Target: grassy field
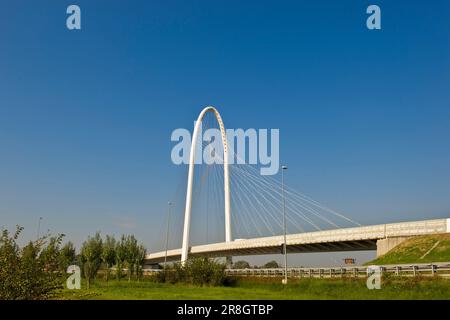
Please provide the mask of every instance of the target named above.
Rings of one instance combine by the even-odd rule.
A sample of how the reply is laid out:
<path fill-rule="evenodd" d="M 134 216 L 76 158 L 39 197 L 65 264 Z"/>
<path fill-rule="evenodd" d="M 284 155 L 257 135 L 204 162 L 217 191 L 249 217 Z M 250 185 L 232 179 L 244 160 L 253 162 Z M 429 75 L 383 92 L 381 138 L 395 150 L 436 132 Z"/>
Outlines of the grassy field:
<path fill-rule="evenodd" d="M 62 290 L 58 299 L 93 300 L 331 300 L 374 300 L 378 299 L 395 300 L 450 300 L 450 279 L 434 278 L 400 278 L 387 275 L 383 277 L 382 290 L 371 291 L 367 289 L 365 280 L 347 279 L 312 279 L 292 280 L 288 286 L 283 286 L 280 279 L 247 278 L 239 280 L 234 287 L 199 287 L 181 284 L 174 285 L 157 283 L 148 279 L 140 282 L 114 281 L 107 283 L 102 280 L 96 280 L 90 290 L 83 289 L 78 291 Z M 406 241 L 384 256 L 368 264 L 390 264 L 413 263 L 445 262 L 450 261 L 450 234 L 417 237 Z"/>
<path fill-rule="evenodd" d="M 383 290 L 369 291 L 364 280 L 339 279 L 331 280 L 307 279 L 294 281 L 286 287 L 280 284 L 281 280 L 273 279 L 252 279 L 242 280 L 234 287 L 199 287 L 177 284 L 179 285 L 158 284 L 148 280 L 140 282 L 112 281 L 108 283 L 97 280 L 89 291 L 84 289 L 77 291 L 62 290 L 60 299 L 92 300 L 323 300 L 327 299 L 338 300 L 365 300 L 384 299 L 407 300 L 411 299 L 422 300 L 427 299 L 450 300 L 450 281 L 442 279 L 388 279 L 383 280 Z"/>
<path fill-rule="evenodd" d="M 385 255 L 367 264 L 382 265 L 412 263 L 421 263 L 444 262 L 450 261 L 450 234 L 441 234 L 439 235 L 432 235 L 415 237 L 404 242 Z"/>

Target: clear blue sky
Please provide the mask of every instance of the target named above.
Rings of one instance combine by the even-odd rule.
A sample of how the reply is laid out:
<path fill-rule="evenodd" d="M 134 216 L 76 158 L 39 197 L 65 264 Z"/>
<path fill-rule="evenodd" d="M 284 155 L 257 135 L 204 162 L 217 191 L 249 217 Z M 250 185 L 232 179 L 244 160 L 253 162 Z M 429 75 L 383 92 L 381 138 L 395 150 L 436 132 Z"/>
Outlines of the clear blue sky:
<path fill-rule="evenodd" d="M 450 4 L 448 0 L 436 1 L 311 1 L 30 1 L 17 0 L 0 2 L 0 226 L 11 228 L 17 223 L 26 227 L 25 238 L 35 238 L 38 217 L 43 215 L 42 229 L 65 233 L 77 243 L 97 230 L 107 233 L 135 233 L 150 249 L 164 218 L 166 202 L 174 192 L 178 178 L 170 159 L 170 133 L 177 127 L 191 128 L 199 111 L 206 105 L 215 105 L 221 110 L 226 126 L 234 128 L 281 128 L 281 156 L 290 167 L 287 183 L 364 224 L 450 216 Z M 382 9 L 382 31 L 370 31 L 365 27 L 366 7 L 377 3 Z M 74 3 L 82 9 L 82 31 L 68 31 L 65 25 L 67 5 Z"/>

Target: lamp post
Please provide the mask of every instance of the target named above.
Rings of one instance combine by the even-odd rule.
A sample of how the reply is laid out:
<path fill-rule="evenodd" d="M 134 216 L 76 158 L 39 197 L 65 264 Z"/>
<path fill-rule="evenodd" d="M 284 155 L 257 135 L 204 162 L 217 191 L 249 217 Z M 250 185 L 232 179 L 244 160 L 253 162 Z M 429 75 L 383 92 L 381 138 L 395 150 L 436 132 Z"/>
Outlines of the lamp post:
<path fill-rule="evenodd" d="M 40 230 L 41 220 L 43 220 L 43 217 L 39 217 L 38 223 L 37 236 L 37 240 L 39 240 L 40 236 Z"/>
<path fill-rule="evenodd" d="M 172 204 L 169 200 L 168 205 L 168 214 L 167 221 L 166 238 L 165 254 L 164 269 L 165 270 L 166 270 L 168 253 L 169 232 L 170 227 L 170 223 L 171 209 Z"/>
<path fill-rule="evenodd" d="M 288 268 L 287 247 L 287 231 L 286 210 L 285 190 L 284 181 L 284 171 L 288 169 L 288 167 L 286 166 L 282 166 L 282 191 L 283 211 L 283 218 L 284 238 L 284 244 L 283 248 L 284 258 L 284 277 L 283 284 L 287 286 L 288 280 Z"/>

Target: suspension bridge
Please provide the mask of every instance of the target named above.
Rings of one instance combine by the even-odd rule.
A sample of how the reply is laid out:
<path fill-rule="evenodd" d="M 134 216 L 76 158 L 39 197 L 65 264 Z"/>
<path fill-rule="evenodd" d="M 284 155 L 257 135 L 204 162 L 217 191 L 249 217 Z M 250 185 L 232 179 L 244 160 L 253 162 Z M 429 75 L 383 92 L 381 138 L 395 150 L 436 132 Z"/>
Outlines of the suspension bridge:
<path fill-rule="evenodd" d="M 376 250 L 379 257 L 406 239 L 415 236 L 450 232 L 450 219 L 439 219 L 364 226 L 350 218 L 287 186 L 270 176 L 262 176 L 255 166 L 246 165 L 228 145 L 227 132 L 222 119 L 217 109 L 213 107 L 207 107 L 200 114 L 195 124 L 189 158 L 186 193 L 184 197 L 182 239 L 181 248 L 164 250 L 149 254 L 146 258 L 146 265 L 177 261 L 185 262 L 190 257 L 229 257 L 274 254 L 282 254 L 285 241 L 282 210 L 282 198 L 285 198 L 286 222 L 286 244 L 288 253 L 342 252 Z M 207 165 L 201 170 L 196 164 L 197 145 L 201 142 L 201 146 L 205 148 L 205 141 L 200 139 L 202 128 L 208 121 L 209 114 L 209 124 L 215 123 L 220 131 L 222 165 Z M 191 220 L 199 212 L 205 212 L 206 230 L 209 226 L 208 221 L 211 211 L 219 215 L 219 221 L 222 225 L 223 231 L 218 230 L 214 233 L 216 241 L 195 245 L 191 243 Z M 203 199 L 195 199 L 195 194 L 205 194 Z M 207 230 L 205 243 L 211 241 Z M 237 160 L 236 164 L 230 165 L 230 159 Z M 179 235 L 181 230 L 175 230 L 174 234 Z M 223 241 L 216 240 L 223 236 Z"/>

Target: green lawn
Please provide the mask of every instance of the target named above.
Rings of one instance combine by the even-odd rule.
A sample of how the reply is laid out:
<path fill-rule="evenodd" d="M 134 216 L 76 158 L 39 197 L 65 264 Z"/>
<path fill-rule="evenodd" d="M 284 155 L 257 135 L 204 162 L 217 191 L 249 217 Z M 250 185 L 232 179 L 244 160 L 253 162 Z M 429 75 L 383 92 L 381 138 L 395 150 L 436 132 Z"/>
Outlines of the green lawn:
<path fill-rule="evenodd" d="M 78 291 L 62 290 L 60 299 L 125 300 L 310 300 L 337 299 L 350 300 L 395 299 L 399 300 L 416 299 L 443 299 L 450 300 L 450 281 L 442 279 L 384 279 L 382 291 L 368 291 L 364 280 L 330 280 L 310 279 L 298 280 L 285 287 L 274 279 L 255 279 L 253 280 L 242 280 L 234 287 L 199 287 L 177 284 L 179 285 L 159 284 L 147 280 L 139 283 L 123 281 L 113 281 L 108 284 L 103 281 L 96 281 L 90 290 L 83 289 Z"/>
<path fill-rule="evenodd" d="M 438 234 L 434 235 L 418 236 L 405 241 L 385 255 L 367 264 L 385 265 L 394 264 L 421 263 L 446 262 L 450 261 L 450 234 Z"/>

